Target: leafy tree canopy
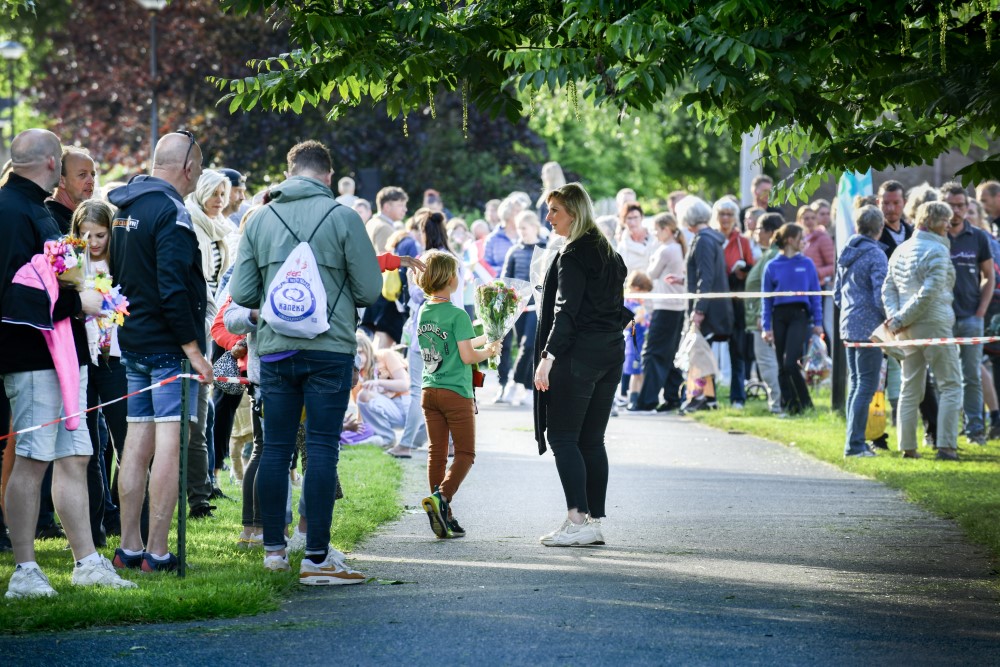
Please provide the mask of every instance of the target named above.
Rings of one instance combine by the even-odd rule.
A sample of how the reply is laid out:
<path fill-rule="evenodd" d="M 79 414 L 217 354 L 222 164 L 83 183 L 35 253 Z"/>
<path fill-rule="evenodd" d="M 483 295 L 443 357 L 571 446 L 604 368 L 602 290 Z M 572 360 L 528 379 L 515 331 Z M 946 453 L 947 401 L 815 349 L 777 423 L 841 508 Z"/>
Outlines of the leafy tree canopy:
<path fill-rule="evenodd" d="M 774 162 L 802 159 L 790 178 L 793 196 L 811 193 L 825 173 L 847 169 L 878 169 L 926 162 L 954 147 L 984 146 L 996 133 L 1000 107 L 993 104 L 1000 74 L 992 48 L 997 0 L 946 1 L 904 0 L 715 0 L 482 0 L 478 1 L 222 0 L 223 9 L 237 15 L 265 13 L 287 30 L 295 49 L 253 62 L 249 77 L 216 80 L 232 110 L 259 107 L 300 112 L 306 105 L 329 105 L 331 117 L 364 102 L 381 102 L 392 119 L 418 111 L 436 91 L 453 91 L 481 110 L 514 119 L 527 113 L 521 95 L 565 89 L 573 100 L 584 98 L 626 116 L 633 110 L 648 111 L 689 83 L 693 86 L 678 102 L 711 130 L 729 130 L 735 144 L 741 134 L 759 126 L 765 129 L 764 152 Z M 960 172 L 967 181 L 1000 175 L 1000 155 L 991 155 Z"/>

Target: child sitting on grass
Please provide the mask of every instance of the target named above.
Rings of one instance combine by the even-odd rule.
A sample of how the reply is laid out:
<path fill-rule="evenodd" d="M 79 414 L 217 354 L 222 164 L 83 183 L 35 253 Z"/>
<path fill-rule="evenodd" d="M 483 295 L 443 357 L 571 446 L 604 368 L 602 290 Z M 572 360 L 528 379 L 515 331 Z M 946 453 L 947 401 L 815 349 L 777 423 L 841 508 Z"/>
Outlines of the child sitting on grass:
<path fill-rule="evenodd" d="M 499 353 L 501 341 L 487 342 L 486 336 L 475 337 L 472 322 L 467 312 L 451 303 L 450 297 L 458 287 L 458 259 L 446 251 L 431 250 L 424 257 L 426 271 L 416 279 L 428 299 L 419 314 L 417 332 L 423 364 L 421 403 L 429 437 L 428 466 L 428 480 L 432 493 L 422 501 L 433 531 L 440 538 L 462 537 L 465 533 L 452 514 L 450 504 L 459 487 L 471 468 L 475 457 L 475 409 L 473 389 L 473 366 Z M 454 444 L 455 455 L 451 468 L 447 469 L 449 433 Z M 485 344 L 485 349 L 474 349 Z"/>

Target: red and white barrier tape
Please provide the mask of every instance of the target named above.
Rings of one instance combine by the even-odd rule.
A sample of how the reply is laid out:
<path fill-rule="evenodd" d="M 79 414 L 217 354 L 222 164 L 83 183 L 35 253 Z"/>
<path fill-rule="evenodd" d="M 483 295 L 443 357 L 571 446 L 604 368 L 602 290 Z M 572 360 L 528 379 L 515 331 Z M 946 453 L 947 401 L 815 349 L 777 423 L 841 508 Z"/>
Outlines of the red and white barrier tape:
<path fill-rule="evenodd" d="M 979 337 L 960 337 L 901 340 L 878 342 L 844 342 L 844 346 L 850 348 L 875 348 L 922 347 L 948 345 L 974 345 L 1000 341 L 1000 336 L 981 336 Z"/>
<path fill-rule="evenodd" d="M 702 294 L 690 293 L 675 294 L 671 293 L 645 292 L 625 292 L 625 299 L 662 301 L 666 300 L 690 300 L 736 298 L 745 299 L 802 296 L 833 296 L 833 291 L 826 290 L 824 291 L 793 291 L 771 292 L 740 292 L 706 293 Z"/>
<path fill-rule="evenodd" d="M 0 441 L 22 434 L 38 430 L 64 421 L 73 417 L 79 417 L 98 409 L 119 402 L 128 398 L 163 386 L 182 378 L 200 380 L 202 376 L 195 374 L 178 374 L 126 395 L 61 418 L 45 423 L 33 426 L 0 436 Z M 247 378 L 218 376 L 213 379 L 218 382 L 247 384 L 251 383 Z"/>

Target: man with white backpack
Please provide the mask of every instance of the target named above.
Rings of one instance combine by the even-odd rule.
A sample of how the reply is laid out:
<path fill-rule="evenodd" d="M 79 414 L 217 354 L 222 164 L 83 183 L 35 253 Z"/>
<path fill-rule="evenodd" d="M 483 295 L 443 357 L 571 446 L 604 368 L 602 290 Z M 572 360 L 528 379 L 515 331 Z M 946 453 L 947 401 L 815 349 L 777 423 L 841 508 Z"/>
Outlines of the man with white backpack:
<path fill-rule="evenodd" d="M 310 467 L 303 488 L 309 515 L 306 549 L 300 568 L 300 584 L 327 585 L 362 583 L 365 576 L 344 564 L 343 555 L 329 546 L 342 421 L 349 399 L 356 346 L 357 308 L 374 303 L 383 288 L 378 261 L 359 214 L 337 202 L 330 188 L 333 171 L 329 150 L 319 142 L 307 141 L 294 146 L 288 153 L 288 179 L 271 190 L 270 202 L 253 213 L 246 224 L 230 285 L 233 301 L 258 313 L 257 346 L 261 361 L 261 390 L 264 425 L 264 445 L 256 480 L 262 515 L 265 568 L 276 571 L 290 570 L 284 531 L 289 468 L 303 406 L 306 414 L 306 445 Z"/>

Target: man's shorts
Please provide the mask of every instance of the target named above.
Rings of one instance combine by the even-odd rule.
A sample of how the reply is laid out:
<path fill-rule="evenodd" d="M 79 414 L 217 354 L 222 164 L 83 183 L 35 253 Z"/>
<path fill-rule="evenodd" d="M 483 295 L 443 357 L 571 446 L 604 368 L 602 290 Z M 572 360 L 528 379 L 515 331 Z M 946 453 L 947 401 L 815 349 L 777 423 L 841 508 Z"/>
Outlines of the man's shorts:
<path fill-rule="evenodd" d="M 127 422 L 179 422 L 181 413 L 181 396 L 182 382 L 189 382 L 188 405 L 188 412 L 191 422 L 197 422 L 198 397 L 198 383 L 194 380 L 176 380 L 127 398 Z M 186 355 L 178 353 L 162 353 L 140 354 L 128 352 L 122 350 L 122 361 L 125 366 L 129 395 L 157 383 L 179 375 L 182 371 L 181 364 Z"/>
<path fill-rule="evenodd" d="M 65 416 L 59 379 L 54 369 L 7 374 L 3 376 L 5 390 L 11 404 L 14 432 L 46 423 Z M 17 455 L 37 461 L 51 461 L 72 456 L 91 456 L 93 451 L 85 418 L 81 416 L 79 427 L 74 431 L 68 431 L 63 422 L 17 436 L 15 451 Z M 84 366 L 80 370 L 79 402 L 80 410 L 86 409 L 87 403 L 88 368 Z"/>

